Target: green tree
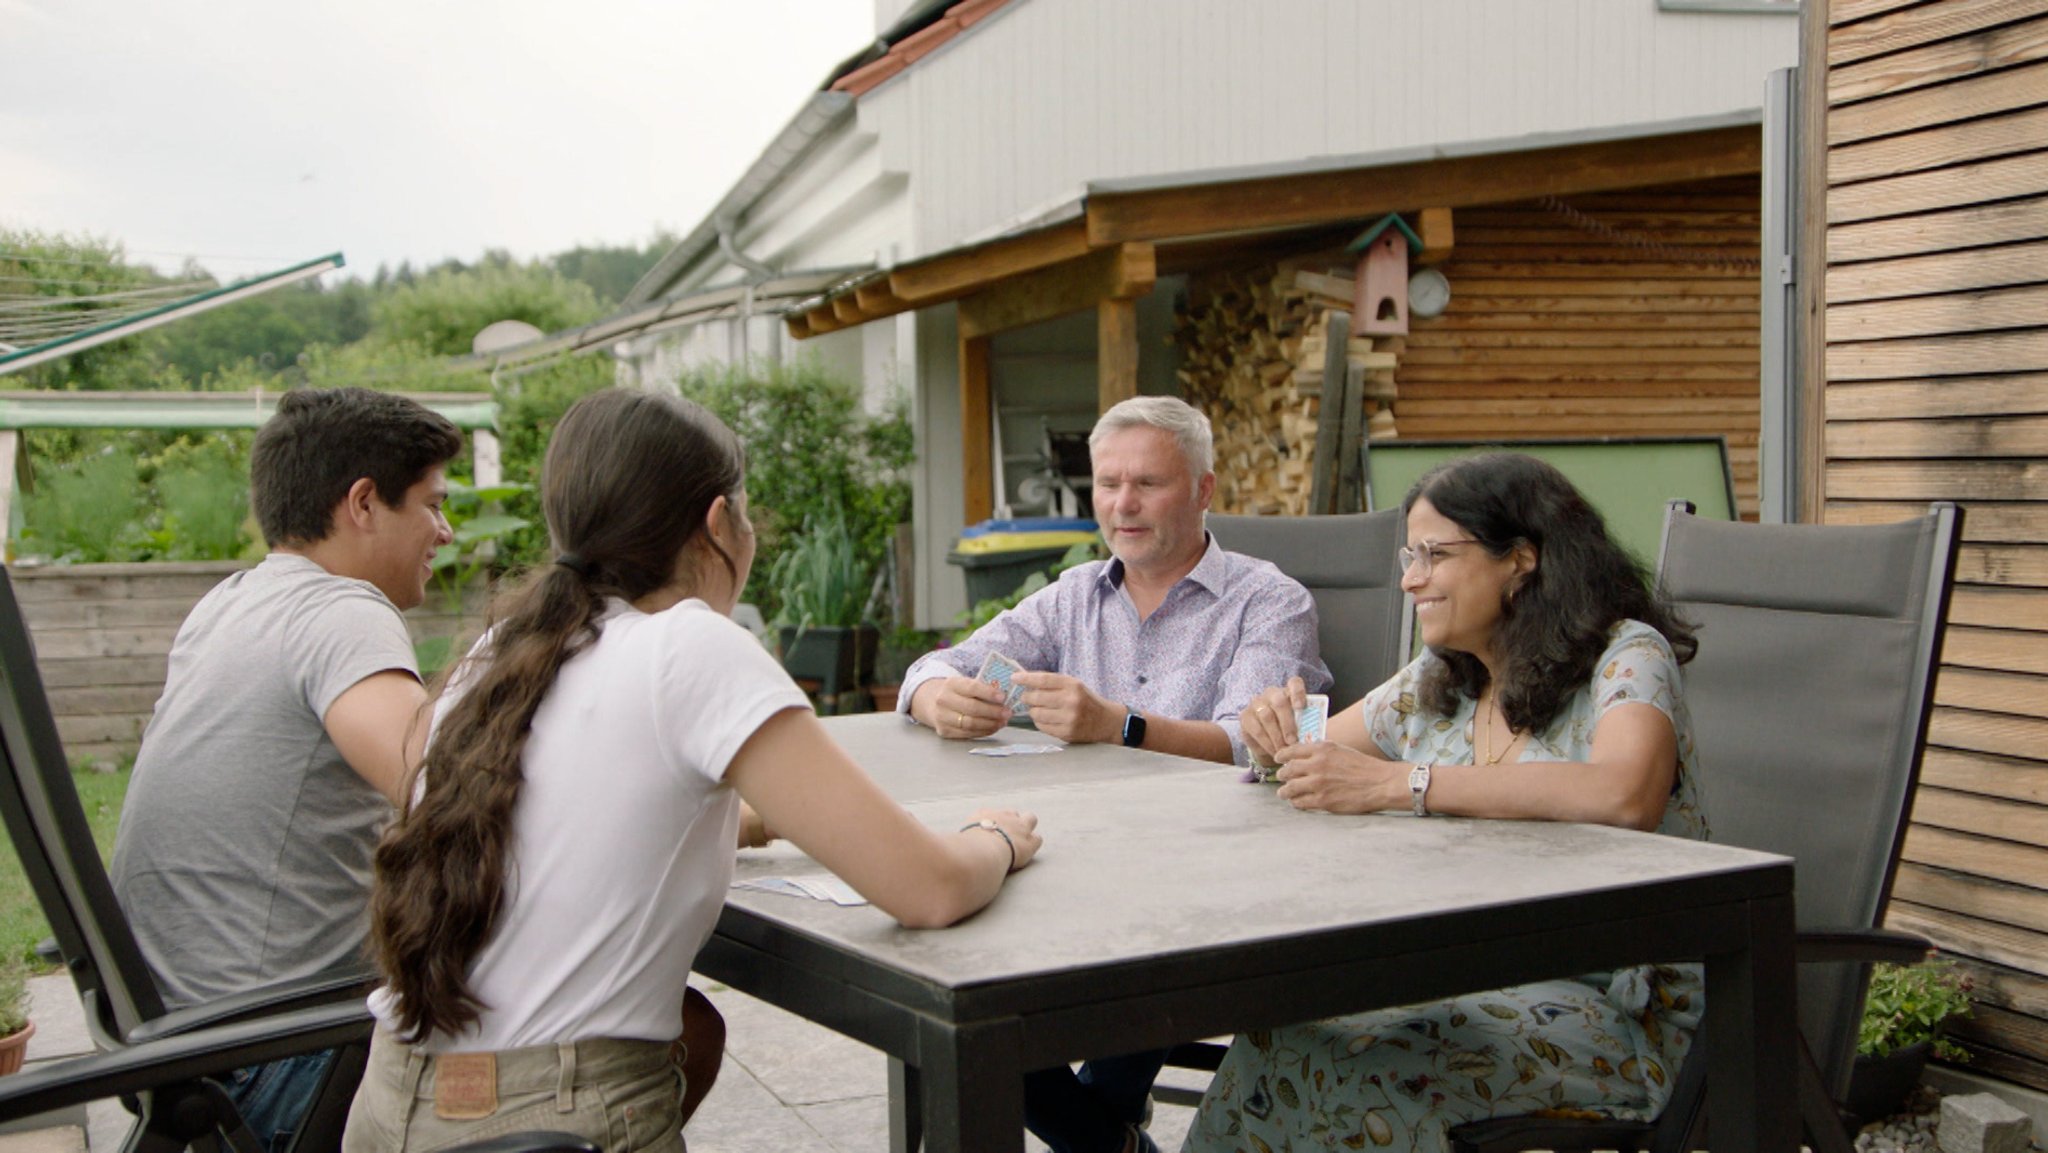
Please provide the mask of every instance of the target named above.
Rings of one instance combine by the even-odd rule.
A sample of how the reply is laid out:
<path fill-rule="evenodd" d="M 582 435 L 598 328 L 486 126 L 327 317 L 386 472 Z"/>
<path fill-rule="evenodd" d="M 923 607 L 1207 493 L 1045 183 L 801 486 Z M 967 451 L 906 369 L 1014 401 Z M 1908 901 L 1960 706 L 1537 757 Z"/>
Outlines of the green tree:
<path fill-rule="evenodd" d="M 388 344 L 408 344 L 440 357 L 469 355 L 473 337 L 481 328 L 500 320 L 521 320 L 547 333 L 588 323 L 600 315 L 601 309 L 591 288 L 543 265 L 491 262 L 473 270 L 442 269 L 378 295 L 372 307 L 371 337 Z"/>
<path fill-rule="evenodd" d="M 136 295 L 169 283 L 148 267 L 129 263 L 119 242 L 92 237 L 0 228 L 0 342 L 24 348 L 64 334 L 80 322 L 111 318 L 143 304 L 167 302 L 172 296 Z M 8 387 L 110 390 L 152 387 L 157 369 L 154 352 L 161 339 L 156 333 L 146 333 L 90 349 L 8 376 Z"/>
<path fill-rule="evenodd" d="M 614 307 L 675 243 L 677 238 L 666 232 L 659 232 L 643 247 L 600 247 L 580 246 L 548 258 L 548 264 L 565 277 L 589 285 L 605 307 Z"/>
<path fill-rule="evenodd" d="M 750 510 L 759 535 L 759 550 L 746 596 L 772 617 L 781 605 L 767 577 L 777 558 L 810 517 L 828 518 L 843 508 L 863 567 L 872 572 L 889 557 L 895 526 L 910 515 L 908 468 L 914 456 L 906 399 L 900 398 L 879 416 L 863 412 L 859 383 L 829 374 L 815 360 L 805 359 L 790 365 L 764 360 L 749 366 L 713 366 L 695 370 L 678 384 L 682 392 L 720 416 L 741 439 L 747 450 Z"/>

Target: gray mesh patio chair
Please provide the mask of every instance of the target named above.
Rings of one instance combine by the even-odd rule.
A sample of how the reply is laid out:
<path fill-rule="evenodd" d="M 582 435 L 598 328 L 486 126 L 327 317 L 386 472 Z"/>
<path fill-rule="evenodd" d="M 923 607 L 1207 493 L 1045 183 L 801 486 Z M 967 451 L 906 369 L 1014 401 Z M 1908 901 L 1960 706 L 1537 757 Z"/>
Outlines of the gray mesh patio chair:
<path fill-rule="evenodd" d="M 1397 672 L 1409 647 L 1407 598 L 1401 589 L 1396 555 L 1405 541 L 1405 523 L 1397 507 L 1369 513 L 1291 517 L 1209 515 L 1205 523 L 1221 547 L 1271 562 L 1308 589 L 1317 607 L 1319 652 L 1333 676 L 1332 711 L 1348 706 Z M 1214 1072 L 1225 1049 L 1214 1042 L 1190 1042 L 1174 1047 L 1167 1060 L 1169 1066 Z M 1198 1091 L 1174 1086 L 1156 1086 L 1155 1100 L 1189 1106 L 1200 1100 Z"/>
<path fill-rule="evenodd" d="M 1882 526 L 1756 525 L 1697 519 L 1682 501 L 1668 512 L 1660 567 L 1662 584 L 1682 614 L 1699 626 L 1699 653 L 1683 670 L 1712 835 L 1717 842 L 1783 854 L 1796 859 L 1800 1021 L 1805 1053 L 1799 1099 L 1807 1140 L 1818 1153 L 1846 1153 L 1850 1146 L 1838 1106 L 1846 1090 L 1870 963 L 1917 961 L 1930 949 L 1922 938 L 1881 930 L 1924 747 L 1960 535 L 1960 510 L 1943 502 L 1918 519 Z M 1701 1060 L 1690 1059 L 1680 1074 L 1671 1104 L 1656 1124 L 1509 1118 L 1462 1126 L 1452 1133 L 1459 1151 L 1703 1148 Z"/>
<path fill-rule="evenodd" d="M 1208 516 L 1207 527 L 1222 548 L 1270 561 L 1308 589 L 1317 605 L 1320 651 L 1333 676 L 1332 709 L 1349 705 L 1390 677 L 1403 664 L 1406 603 L 1395 556 L 1405 541 L 1405 525 L 1397 507 L 1371 513 L 1304 517 Z"/>

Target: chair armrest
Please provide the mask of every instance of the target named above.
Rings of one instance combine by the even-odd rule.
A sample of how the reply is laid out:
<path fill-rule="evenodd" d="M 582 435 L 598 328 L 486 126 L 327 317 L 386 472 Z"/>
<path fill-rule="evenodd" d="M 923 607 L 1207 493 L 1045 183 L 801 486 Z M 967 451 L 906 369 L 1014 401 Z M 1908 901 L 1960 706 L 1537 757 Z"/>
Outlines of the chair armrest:
<path fill-rule="evenodd" d="M 599 1146 L 574 1134 L 559 1132 L 536 1131 L 528 1133 L 513 1134 L 451 1148 L 448 1153 L 603 1153 Z"/>
<path fill-rule="evenodd" d="M 1931 942 L 1915 934 L 1883 929 L 1805 930 L 1795 934 L 1796 960 L 1802 963 L 1850 962 L 1866 963 L 1885 962 L 1908 965 L 1924 961 L 1934 948 Z"/>
<path fill-rule="evenodd" d="M 138 1025 L 125 1039 L 129 1043 L 141 1043 L 194 1031 L 245 1021 L 259 1020 L 319 1005 L 353 1003 L 359 1010 L 378 979 L 370 970 L 358 969 L 268 985 L 201 1004 L 182 1008 Z"/>
<path fill-rule="evenodd" d="M 47 1065 L 0 1079 L 0 1123 L 119 1095 L 138 1093 L 185 1081 L 216 1076 L 242 1067 L 333 1048 L 368 1037 L 373 1021 L 360 1003 L 343 1002 L 192 1032 Z"/>

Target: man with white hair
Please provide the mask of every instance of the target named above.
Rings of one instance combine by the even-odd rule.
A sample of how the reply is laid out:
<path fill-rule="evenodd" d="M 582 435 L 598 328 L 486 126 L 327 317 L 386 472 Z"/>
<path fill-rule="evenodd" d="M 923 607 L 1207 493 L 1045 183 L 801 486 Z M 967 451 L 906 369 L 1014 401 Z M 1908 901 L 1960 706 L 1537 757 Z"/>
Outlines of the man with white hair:
<path fill-rule="evenodd" d="M 905 675 L 898 710 L 946 738 L 969 739 L 998 732 L 1012 716 L 1001 689 L 976 678 L 988 653 L 999 652 L 1025 669 L 1014 677 L 1036 727 L 1067 742 L 1116 743 L 1214 761 L 1245 762 L 1237 717 L 1259 691 L 1299 675 L 1312 691 L 1327 691 L 1332 680 L 1318 653 L 1316 612 L 1308 591 L 1268 562 L 1223 550 L 1203 528 L 1215 484 L 1209 419 L 1179 398 L 1141 397 L 1122 401 L 1100 417 L 1090 437 L 1094 509 L 1112 558 L 1075 567 L 953 647 L 925 655 Z M 1149 1053 L 1087 1063 L 1078 1076 L 1064 1067 L 1027 1076 L 1026 1123 L 1056 1153 L 1153 1148 L 1137 1123 L 1165 1053 Z"/>

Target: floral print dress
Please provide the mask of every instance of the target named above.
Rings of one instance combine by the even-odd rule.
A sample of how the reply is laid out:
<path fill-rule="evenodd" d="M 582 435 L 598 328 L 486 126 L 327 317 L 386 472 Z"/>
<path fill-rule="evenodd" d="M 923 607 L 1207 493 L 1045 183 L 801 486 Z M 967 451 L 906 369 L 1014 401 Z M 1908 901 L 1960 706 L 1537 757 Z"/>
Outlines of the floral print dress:
<path fill-rule="evenodd" d="M 1597 973 L 1241 1035 L 1232 1043 L 1183 1146 L 1184 1153 L 1448 1149 L 1448 1129 L 1471 1120 L 1535 1113 L 1650 1119 L 1662 1109 L 1703 1010 L 1703 983 L 1698 965 L 1658 965 Z M 1697 784 L 1690 718 L 1682 698 L 1678 666 L 1662 634 L 1638 621 L 1617 624 L 1592 680 L 1543 732 L 1531 734 L 1519 762 L 1587 760 L 1595 727 L 1607 710 L 1621 703 L 1649 703 L 1670 717 L 1677 736 L 1678 770 L 1659 833 L 1705 840 L 1708 828 Z M 1384 755 L 1397 760 L 1473 764 L 1474 704 L 1468 701 L 1451 717 L 1422 712 L 1416 688 L 1432 655 L 1425 654 L 1371 694 L 1364 705 L 1369 734 Z"/>

